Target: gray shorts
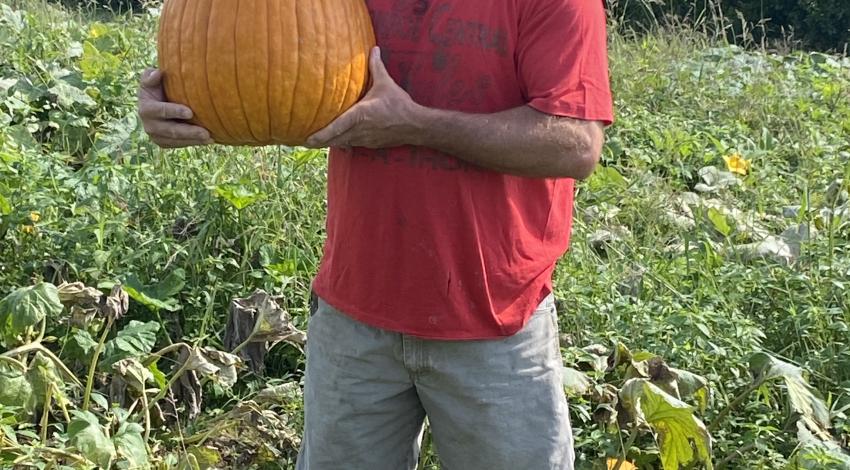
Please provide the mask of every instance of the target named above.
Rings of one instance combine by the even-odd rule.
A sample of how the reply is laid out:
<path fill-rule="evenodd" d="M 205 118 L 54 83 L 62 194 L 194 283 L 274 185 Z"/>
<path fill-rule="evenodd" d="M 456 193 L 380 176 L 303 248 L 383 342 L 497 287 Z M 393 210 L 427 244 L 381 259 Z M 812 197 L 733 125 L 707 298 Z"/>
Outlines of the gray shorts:
<path fill-rule="evenodd" d="M 536 310 L 526 326 L 515 335 L 499 340 L 467 341 L 427 340 L 375 328 L 354 320 L 321 300 L 309 324 L 305 392 L 305 429 L 297 465 L 298 470 L 415 470 L 426 413 L 431 427 L 434 442 L 443 470 L 571 470 L 574 462 L 573 443 L 561 372 L 562 362 L 554 300 L 551 294 Z"/>

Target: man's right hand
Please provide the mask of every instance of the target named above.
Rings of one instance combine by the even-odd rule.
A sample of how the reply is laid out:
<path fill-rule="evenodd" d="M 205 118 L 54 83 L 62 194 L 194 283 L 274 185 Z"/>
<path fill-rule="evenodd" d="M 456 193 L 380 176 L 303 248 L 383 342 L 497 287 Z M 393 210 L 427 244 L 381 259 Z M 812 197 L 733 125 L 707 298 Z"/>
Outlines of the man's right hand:
<path fill-rule="evenodd" d="M 213 143 L 210 133 L 202 127 L 186 123 L 185 121 L 192 118 L 193 114 L 191 109 L 186 106 L 165 101 L 165 97 L 162 82 L 162 72 L 157 69 L 146 69 L 142 74 L 140 87 L 138 95 L 138 113 L 142 121 L 145 131 L 158 146 L 165 148 L 176 148 L 192 146 L 208 145 Z"/>

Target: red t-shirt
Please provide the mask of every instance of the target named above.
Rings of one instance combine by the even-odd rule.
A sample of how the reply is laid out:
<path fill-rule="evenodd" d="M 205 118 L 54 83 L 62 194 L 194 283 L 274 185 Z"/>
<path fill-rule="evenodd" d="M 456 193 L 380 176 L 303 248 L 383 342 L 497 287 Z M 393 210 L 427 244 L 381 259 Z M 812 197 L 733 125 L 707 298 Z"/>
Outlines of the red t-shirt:
<path fill-rule="evenodd" d="M 552 290 L 552 274 L 557 260 L 567 250 L 572 220 L 573 180 L 518 177 L 486 170 L 428 148 L 408 146 L 390 149 L 332 149 L 329 159 L 327 239 L 314 290 L 325 301 L 356 319 L 379 328 L 435 339 L 481 339 L 508 336 L 520 330 L 537 305 Z M 608 73 L 605 13 L 601 0 L 366 0 L 388 72 L 421 106 L 472 113 L 492 113 L 526 105 L 549 114 L 610 123 L 613 118 Z"/>

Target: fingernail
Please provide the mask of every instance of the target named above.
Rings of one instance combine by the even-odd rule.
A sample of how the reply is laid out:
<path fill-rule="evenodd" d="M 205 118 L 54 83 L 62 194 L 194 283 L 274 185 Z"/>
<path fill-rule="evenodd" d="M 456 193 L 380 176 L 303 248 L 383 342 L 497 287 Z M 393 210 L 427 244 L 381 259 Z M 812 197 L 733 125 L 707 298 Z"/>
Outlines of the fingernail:
<path fill-rule="evenodd" d="M 187 110 L 183 110 L 181 113 L 181 117 L 184 119 L 190 119 L 192 116 L 192 112 Z"/>

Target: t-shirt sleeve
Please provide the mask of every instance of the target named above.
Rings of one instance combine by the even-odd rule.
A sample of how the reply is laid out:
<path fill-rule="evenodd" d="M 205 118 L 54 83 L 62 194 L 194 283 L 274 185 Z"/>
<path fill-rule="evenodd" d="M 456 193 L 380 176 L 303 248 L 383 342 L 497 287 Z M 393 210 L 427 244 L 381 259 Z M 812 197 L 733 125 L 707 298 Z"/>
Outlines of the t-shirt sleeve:
<path fill-rule="evenodd" d="M 605 12 L 602 0 L 529 0 L 524 2 L 525 8 L 520 14 L 518 29 L 517 58 L 518 71 L 524 95 L 528 105 L 544 113 L 580 119 L 601 121 L 608 125 L 613 122 L 613 108 L 609 77 Z"/>

